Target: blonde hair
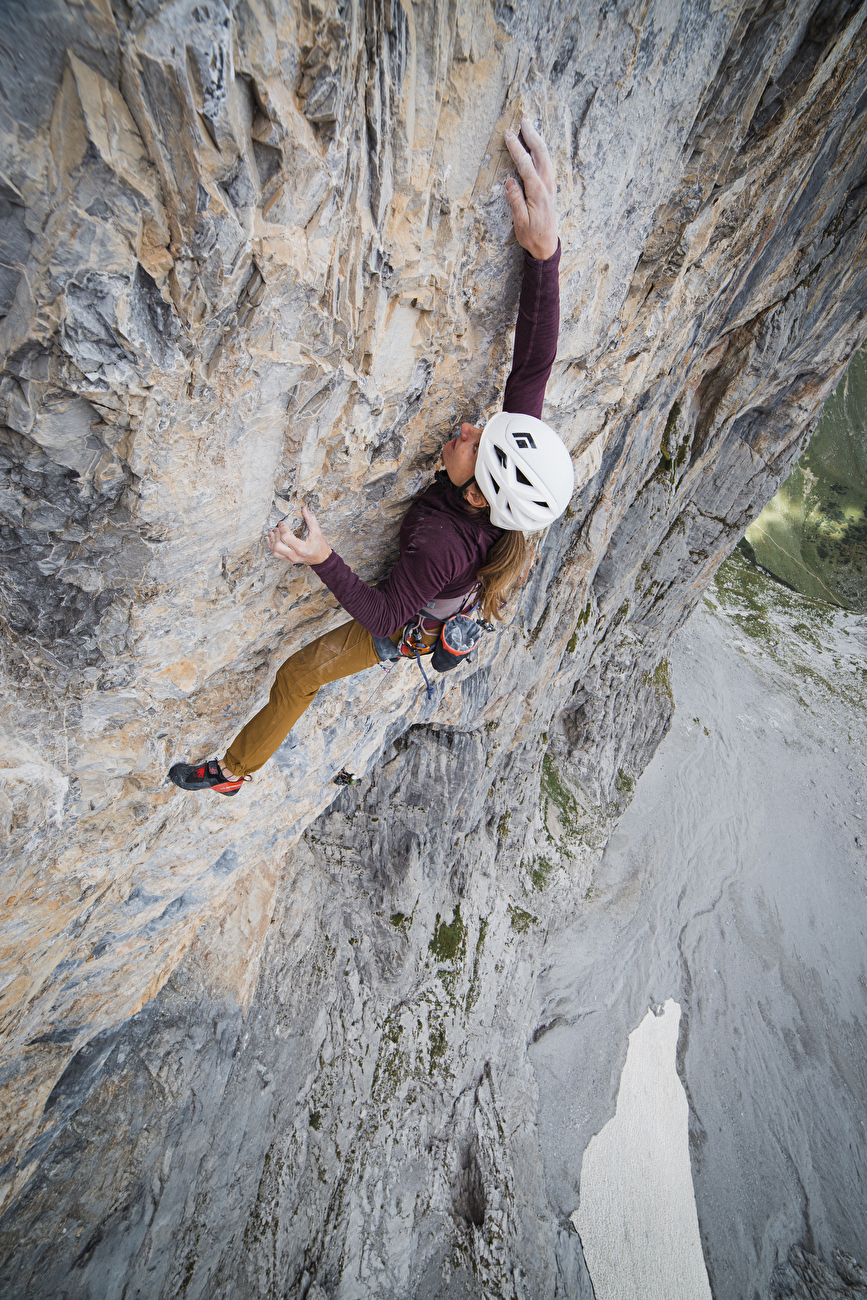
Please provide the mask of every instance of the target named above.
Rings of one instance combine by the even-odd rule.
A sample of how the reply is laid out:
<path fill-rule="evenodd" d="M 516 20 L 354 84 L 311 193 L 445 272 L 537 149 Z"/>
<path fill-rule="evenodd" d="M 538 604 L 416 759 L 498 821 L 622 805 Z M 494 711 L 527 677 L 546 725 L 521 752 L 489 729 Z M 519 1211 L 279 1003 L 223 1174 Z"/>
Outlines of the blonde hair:
<path fill-rule="evenodd" d="M 507 599 L 514 589 L 525 579 L 533 549 L 522 532 L 509 530 L 504 532 L 488 553 L 485 564 L 476 574 L 483 587 L 482 614 L 486 620 L 504 619 Z"/>
<path fill-rule="evenodd" d="M 527 539 L 524 533 L 514 530 L 505 530 L 487 554 L 485 564 L 477 572 L 476 576 L 482 587 L 482 617 L 487 620 L 495 619 L 502 621 L 505 617 L 507 601 L 512 592 L 526 580 L 536 549 L 535 544 Z M 467 514 L 490 518 L 490 508 L 486 501 L 485 506 L 476 506 L 467 501 L 464 493 L 469 484 L 465 484 L 463 489 L 453 488 Z"/>

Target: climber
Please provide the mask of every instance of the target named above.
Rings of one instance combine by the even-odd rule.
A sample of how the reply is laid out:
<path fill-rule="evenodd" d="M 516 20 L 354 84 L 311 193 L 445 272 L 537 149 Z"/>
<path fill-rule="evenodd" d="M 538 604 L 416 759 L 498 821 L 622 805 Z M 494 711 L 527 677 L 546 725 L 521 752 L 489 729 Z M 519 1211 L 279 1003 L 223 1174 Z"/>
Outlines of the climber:
<path fill-rule="evenodd" d="M 466 421 L 442 449 L 443 468 L 407 512 L 399 533 L 400 557 L 390 575 L 373 590 L 354 574 L 328 543 L 312 510 L 302 508 L 308 535 L 300 541 L 283 521 L 267 535 L 271 553 L 277 558 L 311 567 L 353 619 L 294 653 L 279 669 L 267 704 L 243 728 L 222 759 L 174 764 L 168 777 L 182 789 L 233 795 L 273 755 L 322 685 L 399 656 L 395 647 L 410 619 L 421 633 L 434 633 L 454 613 L 480 607 L 484 619 L 501 618 L 506 597 L 526 571 L 529 549 L 524 533 L 544 529 L 565 510 L 574 489 L 574 473 L 570 455 L 558 435 L 540 420 L 545 390 L 556 352 L 559 325 L 558 244 L 555 175 L 545 142 L 526 117 L 519 136 L 507 130 L 506 143 L 523 184 L 510 177 L 505 186 L 517 241 L 526 250 L 512 365 L 504 393 L 504 409 L 481 428 Z"/>

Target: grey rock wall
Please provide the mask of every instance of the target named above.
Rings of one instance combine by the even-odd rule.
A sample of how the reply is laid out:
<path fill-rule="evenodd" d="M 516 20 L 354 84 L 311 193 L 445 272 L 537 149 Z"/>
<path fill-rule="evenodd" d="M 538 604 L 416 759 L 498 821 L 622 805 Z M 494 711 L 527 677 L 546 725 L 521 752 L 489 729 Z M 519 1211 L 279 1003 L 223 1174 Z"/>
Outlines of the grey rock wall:
<path fill-rule="evenodd" d="M 566 1207 L 551 1200 L 535 1131 L 534 990 L 547 939 L 583 906 L 599 844 L 670 721 L 667 648 L 717 567 L 795 461 L 844 365 L 865 336 L 865 9 L 857 4 L 583 5 L 198 3 L 5 6 L 2 213 L 4 759 L 2 1178 L 10 1295 L 341 1295 L 580 1294 L 583 1265 Z M 187 799 L 163 783 L 170 761 L 218 751 L 260 704 L 278 662 L 342 616 L 313 574 L 274 564 L 261 542 L 266 525 L 311 500 L 334 547 L 369 581 L 388 571 L 399 521 L 458 420 L 494 410 L 507 371 L 520 270 L 501 183 L 509 173 L 501 133 L 528 110 L 551 142 L 560 181 L 563 329 L 546 411 L 572 448 L 582 487 L 547 537 L 508 628 L 428 703 L 407 664 L 327 689 L 242 800 Z M 362 786 L 338 796 L 331 778 L 343 765 L 364 775 Z M 591 1099 L 603 1123 L 612 1094 Z"/>

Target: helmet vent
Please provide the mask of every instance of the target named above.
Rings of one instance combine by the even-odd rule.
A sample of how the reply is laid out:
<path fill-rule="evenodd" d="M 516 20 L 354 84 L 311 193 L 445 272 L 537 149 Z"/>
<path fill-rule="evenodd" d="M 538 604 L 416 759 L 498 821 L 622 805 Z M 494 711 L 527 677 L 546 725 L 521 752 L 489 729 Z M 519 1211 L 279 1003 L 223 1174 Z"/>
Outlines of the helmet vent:
<path fill-rule="evenodd" d="M 524 450 L 531 449 L 536 450 L 536 444 L 531 434 L 527 432 L 521 432 L 513 434 L 514 441 L 517 446 Z"/>
<path fill-rule="evenodd" d="M 516 478 L 518 482 L 524 485 L 528 486 L 532 486 L 530 481 L 523 473 L 520 469 L 516 467 Z"/>
<path fill-rule="evenodd" d="M 501 466 L 506 469 L 508 463 L 506 455 L 499 446 L 495 444 L 494 449 Z"/>
<path fill-rule="evenodd" d="M 497 482 L 493 477 L 493 475 L 490 475 L 491 482 L 496 492 L 498 496 L 500 492 L 500 486 Z"/>
<path fill-rule="evenodd" d="M 550 503 L 543 501 L 535 501 L 534 504 L 544 509 L 552 509 Z"/>

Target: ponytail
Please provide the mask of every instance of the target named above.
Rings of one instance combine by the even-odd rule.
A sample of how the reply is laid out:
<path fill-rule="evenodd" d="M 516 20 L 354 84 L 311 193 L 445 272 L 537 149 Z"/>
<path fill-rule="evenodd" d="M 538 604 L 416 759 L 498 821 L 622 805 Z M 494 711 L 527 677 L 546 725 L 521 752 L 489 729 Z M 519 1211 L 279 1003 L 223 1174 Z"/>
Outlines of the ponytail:
<path fill-rule="evenodd" d="M 501 621 L 504 617 L 506 602 L 509 595 L 525 578 L 532 552 L 532 547 L 522 532 L 509 530 L 504 532 L 488 553 L 485 565 L 476 574 L 483 587 L 482 608 L 483 617 L 490 621 L 493 617 Z"/>

